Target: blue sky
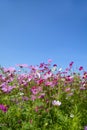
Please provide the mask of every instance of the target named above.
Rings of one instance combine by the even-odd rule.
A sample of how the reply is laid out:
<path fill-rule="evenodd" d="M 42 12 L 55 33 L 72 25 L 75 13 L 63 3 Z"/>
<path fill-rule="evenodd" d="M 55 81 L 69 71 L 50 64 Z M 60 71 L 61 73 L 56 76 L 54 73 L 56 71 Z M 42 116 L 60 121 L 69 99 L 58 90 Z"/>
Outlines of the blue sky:
<path fill-rule="evenodd" d="M 46 62 L 50 57 L 53 61 L 53 63 L 58 63 L 56 64 L 60 67 L 67 67 L 70 62 L 73 61 L 75 62 L 75 66 L 79 67 L 77 66 L 83 65 L 86 70 L 87 70 L 87 0 L 0 0 L 0 64 L 3 66 L 14 66 L 15 64 L 24 63 L 31 65 L 36 65 L 40 63 L 41 62 Z"/>

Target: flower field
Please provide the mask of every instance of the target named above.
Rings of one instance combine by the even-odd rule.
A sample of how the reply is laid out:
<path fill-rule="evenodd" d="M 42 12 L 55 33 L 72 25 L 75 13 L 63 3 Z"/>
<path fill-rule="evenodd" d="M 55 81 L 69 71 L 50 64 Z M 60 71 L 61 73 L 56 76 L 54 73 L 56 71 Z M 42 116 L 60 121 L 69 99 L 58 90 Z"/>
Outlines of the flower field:
<path fill-rule="evenodd" d="M 46 63 L 40 63 L 40 65 L 34 66 L 29 66 L 26 64 L 19 64 L 15 66 L 17 67 L 4 68 L 6 67 L 0 67 L 0 129 L 3 130 L 87 130 L 87 73 L 81 65 L 78 69 L 78 72 L 73 72 L 73 62 L 70 63 L 68 67 L 64 71 L 55 64 L 51 66 L 51 62 L 50 60 Z"/>

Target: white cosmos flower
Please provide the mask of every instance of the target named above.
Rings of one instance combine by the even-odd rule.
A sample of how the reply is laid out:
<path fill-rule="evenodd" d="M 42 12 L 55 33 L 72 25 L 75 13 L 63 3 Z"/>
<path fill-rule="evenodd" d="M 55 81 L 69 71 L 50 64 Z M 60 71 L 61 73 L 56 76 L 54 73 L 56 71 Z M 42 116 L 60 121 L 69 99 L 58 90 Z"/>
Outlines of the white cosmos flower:
<path fill-rule="evenodd" d="M 53 72 L 57 71 L 57 67 L 55 66 L 50 70 Z"/>
<path fill-rule="evenodd" d="M 40 78 L 41 77 L 39 72 L 37 70 L 36 75 Z"/>
<path fill-rule="evenodd" d="M 74 116 L 74 114 L 70 114 L 70 117 L 73 118 Z"/>
<path fill-rule="evenodd" d="M 17 93 L 21 96 L 25 94 L 21 92 Z"/>
<path fill-rule="evenodd" d="M 59 68 L 59 71 L 62 71 L 62 68 Z"/>
<path fill-rule="evenodd" d="M 56 106 L 60 106 L 61 104 L 61 102 L 59 101 L 54 100 L 53 102 L 52 100 L 52 105 Z"/>

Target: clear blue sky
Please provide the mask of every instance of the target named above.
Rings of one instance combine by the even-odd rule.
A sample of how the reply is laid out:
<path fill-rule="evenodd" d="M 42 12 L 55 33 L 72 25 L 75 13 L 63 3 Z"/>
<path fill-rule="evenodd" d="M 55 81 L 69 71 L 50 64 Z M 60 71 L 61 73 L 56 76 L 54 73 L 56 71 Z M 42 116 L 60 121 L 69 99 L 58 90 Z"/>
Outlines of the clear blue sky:
<path fill-rule="evenodd" d="M 3 66 L 14 66 L 15 64 L 24 63 L 31 65 L 36 65 L 40 63 L 41 62 L 46 62 L 50 57 L 53 61 L 53 63 L 58 63 L 56 64 L 60 67 L 67 67 L 70 61 L 74 61 L 75 62 L 75 66 L 78 66 L 83 65 L 87 70 L 87 0 L 0 0 L 0 64 Z"/>

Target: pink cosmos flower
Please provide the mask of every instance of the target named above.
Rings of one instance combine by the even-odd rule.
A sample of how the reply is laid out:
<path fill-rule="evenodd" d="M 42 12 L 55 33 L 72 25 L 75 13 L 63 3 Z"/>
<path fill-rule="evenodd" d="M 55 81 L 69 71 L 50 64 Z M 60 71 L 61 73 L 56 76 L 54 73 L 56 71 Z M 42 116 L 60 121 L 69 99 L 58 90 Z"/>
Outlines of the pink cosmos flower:
<path fill-rule="evenodd" d="M 30 99 L 26 96 L 23 96 L 22 99 L 24 101 L 28 101 Z"/>
<path fill-rule="evenodd" d="M 51 77 L 52 75 L 51 71 L 49 74 L 48 72 L 43 75 L 43 79 L 47 79 Z"/>
<path fill-rule="evenodd" d="M 31 91 L 35 96 L 38 92 L 37 87 L 35 86 L 34 85 L 31 89 Z"/>
<path fill-rule="evenodd" d="M 83 85 L 82 87 L 81 85 L 80 90 L 85 90 L 86 89 Z"/>
<path fill-rule="evenodd" d="M 51 63 L 52 61 L 52 59 L 48 59 L 48 63 Z"/>
<path fill-rule="evenodd" d="M 42 88 L 40 86 L 36 87 L 38 86 L 33 86 L 31 89 L 32 94 L 36 95 L 37 94 L 41 91 L 42 91 Z"/>
<path fill-rule="evenodd" d="M 45 80 L 41 79 L 36 81 L 38 85 L 42 85 L 41 84 L 45 82 L 43 81 Z"/>
<path fill-rule="evenodd" d="M 51 86 L 52 85 L 52 81 L 46 81 L 45 85 L 47 86 Z"/>
<path fill-rule="evenodd" d="M 8 67 L 10 68 L 5 68 L 3 69 L 5 73 L 7 72 L 11 73 L 16 72 L 16 69 L 13 67 Z"/>
<path fill-rule="evenodd" d="M 39 108 L 37 105 L 35 108 L 35 112 L 38 112 Z"/>
<path fill-rule="evenodd" d="M 71 70 L 68 68 L 66 68 L 66 72 L 65 73 Z"/>
<path fill-rule="evenodd" d="M 12 89 L 16 87 L 15 86 L 11 86 L 5 85 L 7 86 L 3 86 L 1 90 L 4 92 L 8 93 L 11 92 Z"/>
<path fill-rule="evenodd" d="M 37 97 L 39 98 L 44 98 L 45 97 L 45 93 L 43 93 L 39 96 Z"/>
<path fill-rule="evenodd" d="M 65 92 L 69 92 L 71 89 L 70 88 L 66 88 L 65 91 Z"/>
<path fill-rule="evenodd" d="M 85 125 L 84 130 L 87 130 L 87 126 L 86 127 Z"/>
<path fill-rule="evenodd" d="M 17 64 L 16 66 L 20 67 L 21 68 L 26 68 L 30 67 L 26 64 Z"/>
<path fill-rule="evenodd" d="M 44 63 L 41 63 L 39 67 L 39 68 L 43 68 L 44 67 Z"/>
<path fill-rule="evenodd" d="M 84 72 L 83 77 L 83 79 L 87 79 L 87 72 Z"/>
<path fill-rule="evenodd" d="M 65 80 L 68 82 L 72 82 L 73 80 L 73 76 L 69 76 L 71 75 L 67 76 L 66 75 Z"/>
<path fill-rule="evenodd" d="M 31 95 L 31 99 L 33 102 L 36 98 L 36 96 L 35 95 Z"/>

